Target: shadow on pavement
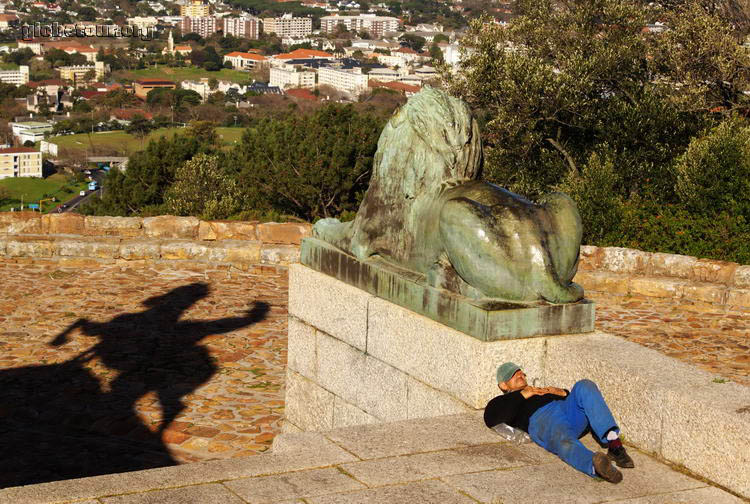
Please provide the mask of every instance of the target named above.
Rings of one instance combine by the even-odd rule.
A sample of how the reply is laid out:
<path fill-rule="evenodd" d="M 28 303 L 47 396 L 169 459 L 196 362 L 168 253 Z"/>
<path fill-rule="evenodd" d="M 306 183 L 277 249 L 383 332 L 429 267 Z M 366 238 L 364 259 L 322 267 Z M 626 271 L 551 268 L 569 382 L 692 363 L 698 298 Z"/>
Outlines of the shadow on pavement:
<path fill-rule="evenodd" d="M 210 292 L 207 283 L 194 283 L 176 288 L 165 294 L 144 300 L 145 311 L 120 315 L 103 324 L 80 318 L 49 343 L 54 346 L 65 345 L 71 331 L 79 328 L 84 335 L 99 340 L 92 347 L 68 361 L 58 364 L 20 367 L 0 371 L 0 438 L 2 446 L 0 461 L 0 487 L 14 486 L 167 466 L 176 464 L 162 440 L 162 433 L 185 407 L 181 399 L 208 381 L 217 370 L 207 349 L 199 343 L 205 336 L 229 332 L 262 321 L 268 313 L 269 304 L 258 302 L 242 316 L 208 321 L 180 321 L 183 312 Z M 136 400 L 151 392 L 155 392 L 162 412 L 162 422 L 150 428 L 143 424 L 135 409 Z M 84 365 L 92 359 L 99 359 L 111 372 L 108 390 L 103 389 L 99 381 Z"/>

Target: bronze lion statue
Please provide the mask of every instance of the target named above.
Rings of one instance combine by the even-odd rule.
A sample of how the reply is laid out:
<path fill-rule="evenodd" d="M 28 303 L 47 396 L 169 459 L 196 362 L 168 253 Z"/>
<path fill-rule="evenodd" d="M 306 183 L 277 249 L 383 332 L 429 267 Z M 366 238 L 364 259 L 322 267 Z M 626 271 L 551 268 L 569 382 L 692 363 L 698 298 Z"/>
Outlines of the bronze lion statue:
<path fill-rule="evenodd" d="M 379 140 L 369 187 L 353 221 L 342 223 L 335 219 L 324 219 L 314 224 L 313 235 L 362 260 L 377 256 L 397 266 L 421 273 L 428 284 L 476 299 L 488 298 L 523 303 L 571 303 L 583 298 L 583 289 L 572 281 L 577 269 L 582 232 L 581 220 L 574 201 L 562 193 L 549 194 L 537 203 L 480 179 L 483 162 L 482 147 L 477 123 L 466 104 L 442 91 L 426 87 L 396 112 L 386 126 Z"/>

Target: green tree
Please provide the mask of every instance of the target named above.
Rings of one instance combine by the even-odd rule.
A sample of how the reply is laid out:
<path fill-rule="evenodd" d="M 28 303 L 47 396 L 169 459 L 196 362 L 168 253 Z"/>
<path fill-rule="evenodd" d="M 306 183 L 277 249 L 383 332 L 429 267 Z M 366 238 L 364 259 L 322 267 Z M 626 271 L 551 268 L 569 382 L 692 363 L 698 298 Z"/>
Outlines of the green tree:
<path fill-rule="evenodd" d="M 147 119 L 140 115 L 135 115 L 130 123 L 126 128 L 126 132 L 135 136 L 140 139 L 142 144 L 149 132 L 153 130 L 153 124 Z"/>
<path fill-rule="evenodd" d="M 281 119 L 263 119 L 246 130 L 242 140 L 229 157 L 239 182 L 245 200 L 246 208 L 296 216 L 309 221 L 322 217 L 334 216 L 355 210 L 367 185 L 378 138 L 383 125 L 382 120 L 374 116 L 359 113 L 351 106 L 328 105 L 307 116 L 291 114 Z"/>
<path fill-rule="evenodd" d="M 237 185 L 237 181 L 221 167 L 218 156 L 214 155 L 198 154 L 177 169 L 174 182 L 165 193 L 165 210 L 171 214 L 185 216 L 195 216 L 205 219 L 216 219 L 229 217 L 240 209 L 240 195 Z"/>
<path fill-rule="evenodd" d="M 403 42 L 406 46 L 420 53 L 426 42 L 425 38 L 420 36 L 408 33 L 406 33 L 400 37 L 399 41 Z"/>

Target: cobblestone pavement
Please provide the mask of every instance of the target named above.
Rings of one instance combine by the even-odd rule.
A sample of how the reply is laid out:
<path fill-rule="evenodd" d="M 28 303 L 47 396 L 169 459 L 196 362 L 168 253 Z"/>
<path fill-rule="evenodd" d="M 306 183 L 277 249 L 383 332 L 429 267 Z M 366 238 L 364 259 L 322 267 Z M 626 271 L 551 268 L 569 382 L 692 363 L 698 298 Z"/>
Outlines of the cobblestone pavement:
<path fill-rule="evenodd" d="M 227 268 L 207 270 L 176 269 L 176 263 L 133 266 L 69 264 L 37 259 L 26 263 L 0 260 L 0 437 L 7 441 L 0 467 L 0 487 L 206 460 L 254 455 L 267 450 L 280 428 L 283 408 L 286 355 L 287 280 L 286 270 L 260 266 L 245 272 Z M 597 328 L 694 364 L 726 379 L 750 385 L 750 313 L 711 306 L 588 292 L 597 303 Z"/>
<path fill-rule="evenodd" d="M 91 267 L 65 268 L 53 262 L 38 260 L 22 265 L 0 259 L 0 438 L 14 440 L 15 446 L 4 445 L 0 473 L 0 486 L 139 469 L 193 461 L 254 455 L 269 449 L 274 436 L 280 431 L 286 359 L 287 270 L 261 266 L 247 272 L 227 268 L 208 271 L 176 270 L 172 264 L 146 266 L 136 269 L 96 264 Z M 164 430 L 161 398 L 174 419 Z M 65 338 L 58 336 L 81 318 L 88 321 L 78 323 Z M 28 479 L 27 469 L 34 471 L 34 479 Z M 44 455 L 31 456 L 32 450 Z"/>
<path fill-rule="evenodd" d="M 615 334 L 670 356 L 687 362 L 716 375 L 716 380 L 728 380 L 750 386 L 750 308 L 720 306 L 703 303 L 691 303 L 681 300 L 641 297 L 626 297 L 590 291 L 585 295 L 596 302 L 596 326 L 598 330 Z"/>

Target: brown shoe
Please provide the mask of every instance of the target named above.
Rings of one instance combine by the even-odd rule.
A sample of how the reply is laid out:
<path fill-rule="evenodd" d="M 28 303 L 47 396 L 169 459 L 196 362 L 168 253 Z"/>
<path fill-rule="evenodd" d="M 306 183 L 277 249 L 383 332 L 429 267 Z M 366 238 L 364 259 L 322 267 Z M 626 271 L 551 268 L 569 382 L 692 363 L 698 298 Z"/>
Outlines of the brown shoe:
<path fill-rule="evenodd" d="M 620 471 L 612 465 L 608 457 L 604 453 L 598 452 L 593 455 L 593 463 L 596 474 L 605 480 L 612 483 L 619 483 L 623 477 Z"/>
<path fill-rule="evenodd" d="M 624 447 L 620 445 L 620 447 L 614 449 L 610 448 L 607 453 L 607 457 L 616 464 L 619 468 L 634 468 L 634 463 L 631 457 L 627 453 Z"/>

